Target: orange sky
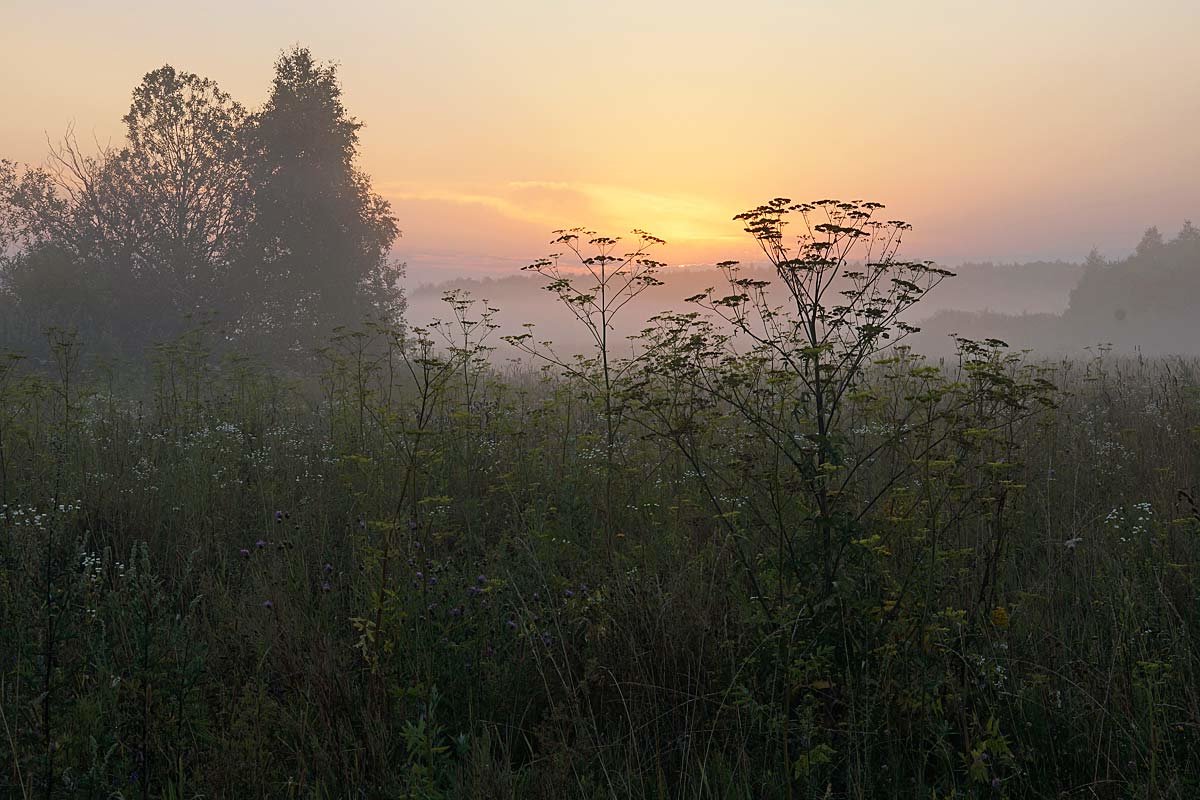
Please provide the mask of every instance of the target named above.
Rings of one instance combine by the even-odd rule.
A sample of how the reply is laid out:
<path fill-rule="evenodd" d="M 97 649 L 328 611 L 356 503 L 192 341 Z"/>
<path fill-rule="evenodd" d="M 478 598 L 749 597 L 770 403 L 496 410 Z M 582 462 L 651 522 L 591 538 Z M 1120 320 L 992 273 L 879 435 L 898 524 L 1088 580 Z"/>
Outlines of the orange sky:
<path fill-rule="evenodd" d="M 51 139 L 73 123 L 82 140 L 118 141 L 130 91 L 144 73 L 165 63 L 211 77 L 249 106 L 264 100 L 277 52 L 295 42 L 339 63 L 349 111 L 364 121 L 362 161 L 380 192 L 392 200 L 405 235 L 397 247 L 415 283 L 454 273 L 508 274 L 547 250 L 550 229 L 583 224 L 607 233 L 643 227 L 669 240 L 672 263 L 713 261 L 749 252 L 732 214 L 779 194 L 801 200 L 840 196 L 879 200 L 916 227 L 907 255 L 953 263 L 966 259 L 1082 258 L 1093 244 L 1111 256 L 1129 251 L 1149 224 L 1173 233 L 1186 218 L 1200 218 L 1200 4 L 1190 0 L 1007 2 L 804 2 L 528 1 L 433 3 L 216 0 L 203 4 L 113 1 L 0 0 L 0 157 L 40 163 Z"/>

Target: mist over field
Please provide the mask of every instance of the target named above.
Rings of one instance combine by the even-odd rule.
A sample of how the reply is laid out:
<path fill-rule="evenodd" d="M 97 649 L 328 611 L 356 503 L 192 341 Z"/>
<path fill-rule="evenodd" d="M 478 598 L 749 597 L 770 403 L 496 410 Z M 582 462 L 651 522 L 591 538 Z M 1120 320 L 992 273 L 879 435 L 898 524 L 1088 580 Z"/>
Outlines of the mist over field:
<path fill-rule="evenodd" d="M 0 800 L 594 798 L 799 800 L 1200 797 L 1200 232 L 1190 221 L 1200 208 L 1200 6 L 1179 0 L 966 3 L 626 2 L 317 3 L 176 5 L 117 0 L 79 5 L 7 0 L 0 7 Z"/>
<path fill-rule="evenodd" d="M 1118 352 L 1163 355 L 1200 355 L 1200 318 L 1191 299 L 1200 289 L 1200 233 L 1186 221 L 1177 232 L 1165 237 L 1153 228 L 1128 254 L 1107 261 L 1094 252 L 1076 262 L 978 263 L 944 265 L 955 273 L 909 313 L 908 318 L 922 329 L 907 342 L 920 352 L 942 357 L 955 351 L 954 335 L 975 339 L 998 338 L 1018 349 L 1026 349 L 1052 357 L 1078 355 L 1102 345 Z M 410 320 L 429 320 L 445 315 L 444 293 L 457 290 L 482 299 L 497 307 L 496 321 L 504 331 L 517 332 L 527 323 L 535 324 L 538 337 L 545 337 L 573 351 L 590 346 L 586 332 L 578 329 L 571 315 L 555 304 L 539 278 L 513 274 L 509 277 L 459 278 L 410 288 L 406 303 Z M 725 279 L 715 268 L 685 267 L 669 269 L 659 276 L 663 283 L 637 298 L 613 328 L 618 340 L 639 334 L 647 320 L 664 311 L 685 311 L 690 307 L 684 300 L 709 287 L 719 287 Z M 773 278 L 771 269 L 750 261 L 744 273 L 767 281 Z"/>
<path fill-rule="evenodd" d="M 1117 338 L 1165 352 L 1192 353 L 1192 338 L 1171 342 L 1160 337 L 1143 341 L 1119 336 L 1123 331 L 1117 324 L 1071 330 L 1061 318 L 1068 309 L 1072 294 L 1086 270 L 1082 263 L 1037 262 L 1025 264 L 968 263 L 949 267 L 957 276 L 941 285 L 909 316 L 923 328 L 913 344 L 928 353 L 941 354 L 953 349 L 952 333 L 979 338 L 1013 336 L 1015 346 L 1038 346 L 1033 337 L 1041 335 L 1040 348 L 1054 354 L 1101 342 L 1114 342 Z M 460 278 L 412 287 L 407 294 L 407 311 L 409 320 L 426 320 L 445 315 L 444 293 L 458 289 L 497 306 L 496 320 L 504 331 L 519 332 L 526 323 L 535 324 L 538 334 L 573 350 L 589 346 L 586 332 L 578 329 L 571 315 L 552 301 L 541 279 L 519 274 L 502 278 Z M 635 299 L 625 317 L 613 322 L 617 339 L 637 335 L 652 317 L 664 311 L 685 311 L 692 307 L 684 300 L 707 288 L 720 286 L 726 279 L 713 267 L 668 268 L 659 278 L 664 283 Z M 752 262 L 745 267 L 746 274 L 771 280 L 771 271 Z M 1023 328 L 1033 314 L 1045 328 L 1041 334 Z M 1190 324 L 1190 315 L 1180 321 Z"/>

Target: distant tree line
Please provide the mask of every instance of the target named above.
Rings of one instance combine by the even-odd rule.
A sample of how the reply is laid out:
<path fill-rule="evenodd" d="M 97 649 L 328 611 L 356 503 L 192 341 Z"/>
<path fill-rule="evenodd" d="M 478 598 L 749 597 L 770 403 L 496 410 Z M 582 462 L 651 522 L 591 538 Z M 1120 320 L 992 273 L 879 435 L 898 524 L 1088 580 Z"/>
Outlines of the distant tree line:
<path fill-rule="evenodd" d="M 1195 320 L 1197 298 L 1200 294 L 1200 231 L 1189 220 L 1174 238 L 1166 241 L 1156 226 L 1148 229 L 1132 254 L 1123 260 L 1109 263 L 1094 251 L 1088 257 L 1082 278 L 1072 294 L 1066 317 L 1080 324 L 1099 326 L 1107 324 L 1180 317 Z"/>
<path fill-rule="evenodd" d="M 1088 255 L 1063 314 L 1039 313 L 1016 315 L 987 312 L 942 311 L 922 323 L 923 332 L 915 344 L 925 352 L 948 348 L 948 336 L 953 332 L 973 338 L 998 338 L 1015 347 L 1068 352 L 1101 345 L 1111 346 L 1123 352 L 1138 349 L 1149 354 L 1200 354 L 1200 316 L 1196 312 L 1196 298 L 1200 296 L 1200 229 L 1186 221 L 1175 237 L 1167 240 L 1155 226 L 1147 230 L 1131 255 L 1110 262 L 1095 251 Z"/>
<path fill-rule="evenodd" d="M 166 65 L 147 74 L 133 92 L 123 146 L 85 151 L 70 130 L 43 167 L 23 167 L 0 159 L 0 344 L 16 342 L 49 325 L 71 326 L 115 352 L 134 353 L 146 344 L 171 337 L 200 318 L 215 318 L 230 340 L 240 340 L 263 352 L 299 352 L 324 337 L 332 327 L 370 317 L 397 320 L 402 312 L 401 267 L 388 254 L 400 232 L 388 202 L 373 192 L 369 179 L 356 165 L 360 124 L 344 109 L 335 65 L 315 61 L 308 49 L 297 47 L 279 56 L 269 98 L 258 112 L 250 112 L 211 80 Z"/>

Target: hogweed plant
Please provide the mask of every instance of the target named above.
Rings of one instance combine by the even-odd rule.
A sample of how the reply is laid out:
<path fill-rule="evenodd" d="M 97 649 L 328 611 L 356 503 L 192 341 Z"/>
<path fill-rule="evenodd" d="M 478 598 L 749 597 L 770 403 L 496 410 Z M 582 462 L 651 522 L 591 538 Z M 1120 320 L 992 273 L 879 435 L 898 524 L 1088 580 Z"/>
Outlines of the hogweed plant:
<path fill-rule="evenodd" d="M 777 642 L 778 667 L 816 676 L 822 685 L 894 634 L 898 610 L 914 604 L 910 596 L 934 571 L 948 536 L 987 509 L 994 537 L 989 551 L 978 541 L 983 569 L 978 604 L 985 600 L 1002 549 L 1004 500 L 1012 482 L 992 477 L 1012 467 L 1015 422 L 1052 403 L 1053 388 L 1043 377 L 1025 375 L 990 342 L 981 346 L 964 341 L 957 376 L 925 363 L 900 344 L 915 328 L 904 316 L 950 273 L 929 263 L 901 260 L 899 253 L 907 223 L 875 220 L 880 203 L 821 201 L 804 205 L 780 198 L 738 216 L 771 264 L 775 281 L 741 277 L 736 261 L 719 264 L 727 285 L 688 298 L 706 313 L 663 313 L 644 334 L 648 355 L 636 393 L 646 426 L 682 451 L 724 527 L 766 621 L 765 634 Z M 778 729 L 782 763 L 800 785 L 815 786 L 834 752 L 788 681 L 772 679 L 765 690 L 778 700 L 760 707 Z M 828 644 L 828 651 L 796 651 L 793 641 L 823 642 L 833 613 L 842 632 L 866 612 L 861 599 L 882 590 L 885 610 L 878 629 Z M 771 532 L 774 556 L 763 551 L 756 530 Z M 928 624 L 924 610 L 900 624 Z M 786 226 L 798 220 L 798 232 L 790 237 Z M 879 525 L 880 510 L 893 524 Z"/>
<path fill-rule="evenodd" d="M 831 475 L 844 465 L 844 449 L 839 439 L 843 403 L 848 393 L 861 383 L 863 368 L 873 356 L 918 329 L 903 318 L 905 313 L 950 273 L 928 262 L 904 261 L 899 255 L 904 235 L 912 226 L 900 220 L 881 221 L 875 218 L 884 205 L 875 202 L 822 200 L 804 204 L 778 198 L 736 216 L 759 246 L 774 271 L 776 292 L 768 293 L 769 282 L 740 276 L 737 261 L 718 264 L 728 283 L 722 293 L 714 290 L 688 298 L 726 322 L 738 337 L 749 342 L 748 357 L 759 364 L 778 391 L 786 392 L 784 426 L 756 414 L 751 423 L 773 436 L 788 460 L 800 472 L 813 505 L 813 522 L 819 532 L 822 578 L 827 590 L 836 578 L 836 495 L 831 495 Z"/>
<path fill-rule="evenodd" d="M 663 284 L 656 276 L 666 265 L 650 257 L 650 251 L 666 242 L 642 230 L 633 230 L 634 247 L 621 253 L 622 239 L 602 236 L 582 228 L 556 231 L 557 237 L 551 244 L 561 244 L 572 258 L 557 253 L 523 268 L 547 279 L 544 289 L 554 295 L 586 331 L 594 348 L 592 354 L 568 358 L 558 354 L 549 342 L 536 342 L 531 332 L 503 337 L 511 345 L 583 382 L 602 406 L 604 461 L 603 517 L 605 538 L 610 557 L 613 553 L 615 525 L 615 486 L 618 437 L 625 417 L 619 398 L 621 385 L 640 361 L 638 356 L 619 356 L 613 340 L 614 320 L 627 305 L 649 288 Z"/>

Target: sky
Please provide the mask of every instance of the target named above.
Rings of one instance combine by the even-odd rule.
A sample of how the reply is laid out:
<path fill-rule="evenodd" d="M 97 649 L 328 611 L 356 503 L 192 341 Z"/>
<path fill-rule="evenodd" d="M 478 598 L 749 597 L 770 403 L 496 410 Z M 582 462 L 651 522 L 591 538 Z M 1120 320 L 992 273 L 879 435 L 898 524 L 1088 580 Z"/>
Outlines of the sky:
<path fill-rule="evenodd" d="M 136 0 L 0 0 L 0 157 L 41 164 L 51 142 L 73 126 L 81 142 L 120 143 L 130 92 L 144 74 L 166 63 L 213 79 L 249 107 L 264 102 L 278 52 L 299 43 L 338 65 L 346 106 L 362 123 L 360 163 L 394 208 L 404 235 L 395 248 L 414 284 L 460 275 L 508 275 L 548 251 L 554 229 L 581 225 L 614 236 L 641 227 L 669 241 L 661 256 L 674 265 L 753 257 L 753 248 L 732 215 L 774 197 L 863 199 L 887 203 L 888 215 L 914 224 L 905 255 L 952 264 L 968 260 L 1082 259 L 1093 246 L 1112 258 L 1126 254 L 1151 224 L 1170 234 L 1200 212 L 1200 3 L 1191 0 L 890 1 L 520 0 L 445 3 L 216 0 L 190 4 Z"/>

